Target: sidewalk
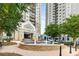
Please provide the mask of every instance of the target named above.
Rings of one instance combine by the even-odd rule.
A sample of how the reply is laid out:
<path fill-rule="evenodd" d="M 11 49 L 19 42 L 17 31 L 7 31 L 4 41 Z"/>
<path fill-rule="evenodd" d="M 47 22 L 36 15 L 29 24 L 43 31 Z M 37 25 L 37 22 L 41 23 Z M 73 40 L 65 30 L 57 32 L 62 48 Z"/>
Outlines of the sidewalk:
<path fill-rule="evenodd" d="M 22 55 L 25 56 L 59 56 L 59 50 L 49 51 L 31 51 L 25 50 L 18 48 L 18 45 L 13 45 L 11 46 L 3 46 L 3 48 L 0 48 L 0 52 L 8 52 L 13 53 L 11 52 L 20 54 Z M 72 54 L 69 54 L 69 47 L 66 46 L 66 48 L 62 49 L 62 56 L 74 56 L 74 53 L 75 55 L 78 51 L 79 53 L 79 48 L 77 52 L 76 53 L 74 49 L 71 50 L 73 51 Z"/>

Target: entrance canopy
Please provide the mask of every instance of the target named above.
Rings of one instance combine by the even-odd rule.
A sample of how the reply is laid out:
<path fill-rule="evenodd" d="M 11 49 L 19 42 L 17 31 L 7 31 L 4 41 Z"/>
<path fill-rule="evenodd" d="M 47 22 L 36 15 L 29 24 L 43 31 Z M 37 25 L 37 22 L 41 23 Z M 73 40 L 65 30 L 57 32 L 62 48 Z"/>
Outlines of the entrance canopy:
<path fill-rule="evenodd" d="M 36 31 L 34 26 L 30 21 L 26 21 L 26 22 L 22 24 L 22 30 L 25 32 L 34 33 Z"/>

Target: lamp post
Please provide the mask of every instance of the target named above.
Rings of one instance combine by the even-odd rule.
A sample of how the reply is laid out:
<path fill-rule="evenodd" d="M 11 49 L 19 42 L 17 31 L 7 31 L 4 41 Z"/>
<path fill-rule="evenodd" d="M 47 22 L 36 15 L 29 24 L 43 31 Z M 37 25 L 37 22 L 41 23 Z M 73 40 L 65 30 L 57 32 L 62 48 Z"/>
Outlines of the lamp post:
<path fill-rule="evenodd" d="M 59 50 L 59 56 L 62 56 L 62 48 L 61 39 L 59 37 L 59 45 L 60 43 Z"/>
<path fill-rule="evenodd" d="M 71 43 L 70 45 L 70 49 L 69 53 L 72 53 Z"/>
<path fill-rule="evenodd" d="M 72 38 L 68 36 L 67 39 L 68 40 L 69 40 L 68 44 L 69 43 L 68 45 L 70 46 L 69 52 L 71 55 L 72 51 L 72 47 L 73 41 L 72 43 Z"/>

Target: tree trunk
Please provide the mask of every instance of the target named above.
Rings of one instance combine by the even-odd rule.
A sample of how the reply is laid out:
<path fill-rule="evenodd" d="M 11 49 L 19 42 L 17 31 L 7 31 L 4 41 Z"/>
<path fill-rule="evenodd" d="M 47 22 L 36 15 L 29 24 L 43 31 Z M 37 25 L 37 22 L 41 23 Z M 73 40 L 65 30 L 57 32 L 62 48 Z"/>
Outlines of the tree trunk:
<path fill-rule="evenodd" d="M 2 36 L 2 32 L 4 31 L 0 31 L 0 36 Z"/>
<path fill-rule="evenodd" d="M 0 30 L 0 42 L 4 42 L 3 41 L 1 37 L 3 36 L 3 31 Z"/>
<path fill-rule="evenodd" d="M 76 37 L 73 37 L 74 46 L 75 48 L 76 42 Z"/>

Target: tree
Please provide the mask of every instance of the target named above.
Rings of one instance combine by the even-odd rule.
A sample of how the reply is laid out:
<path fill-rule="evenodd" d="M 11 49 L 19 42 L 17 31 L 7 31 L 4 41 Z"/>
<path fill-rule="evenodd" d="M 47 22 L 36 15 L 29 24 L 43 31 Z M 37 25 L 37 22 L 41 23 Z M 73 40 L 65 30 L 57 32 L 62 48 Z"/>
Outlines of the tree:
<path fill-rule="evenodd" d="M 46 34 L 52 37 L 55 37 L 60 35 L 59 29 L 59 25 L 57 24 L 51 24 L 47 26 L 46 29 L 45 34 Z"/>
<path fill-rule="evenodd" d="M 0 35 L 2 32 L 5 32 L 9 34 L 12 32 L 13 32 L 18 29 L 16 28 L 19 26 L 19 22 L 23 21 L 22 20 L 22 14 L 24 10 L 26 12 L 27 11 L 27 7 L 31 5 L 27 3 L 28 4 L 20 3 L 10 3 L 6 4 L 8 3 L 2 3 L 4 4 L 0 4 L 0 33 L 1 31 Z"/>
<path fill-rule="evenodd" d="M 75 41 L 76 37 L 79 37 L 79 15 L 74 15 L 76 16 L 69 16 L 71 17 L 66 19 L 67 21 L 66 22 L 62 24 L 61 28 L 61 32 L 64 34 L 68 34 L 70 36 L 74 38 Z"/>

